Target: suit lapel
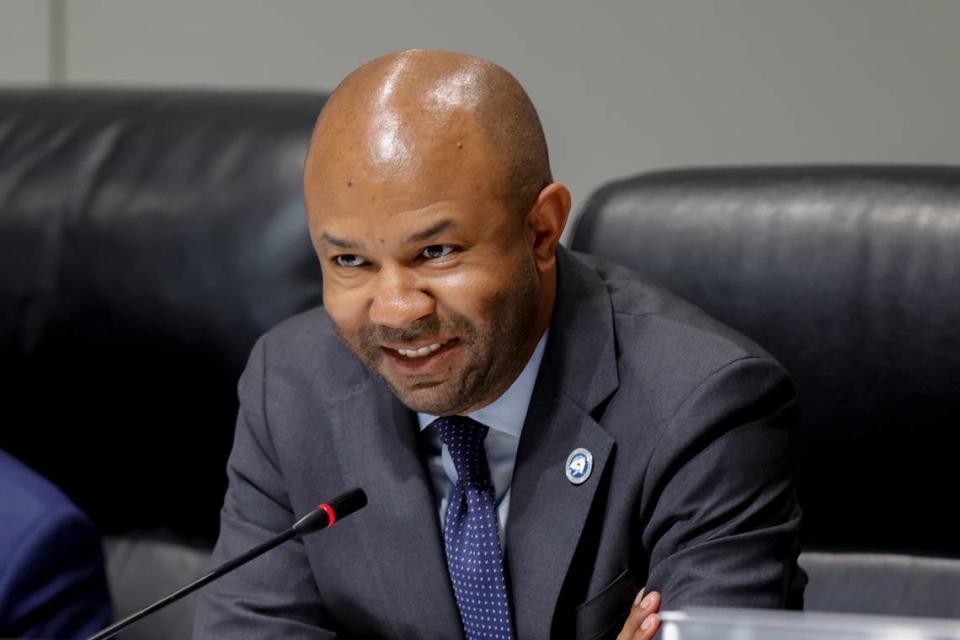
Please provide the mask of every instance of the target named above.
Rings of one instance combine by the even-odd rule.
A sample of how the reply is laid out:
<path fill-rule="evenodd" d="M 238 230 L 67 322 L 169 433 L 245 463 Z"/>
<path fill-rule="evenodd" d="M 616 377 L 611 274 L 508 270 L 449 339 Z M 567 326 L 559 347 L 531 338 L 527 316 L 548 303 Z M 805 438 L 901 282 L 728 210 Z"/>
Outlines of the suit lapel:
<path fill-rule="evenodd" d="M 346 478 L 365 490 L 369 500 L 366 526 L 361 529 L 359 544 L 367 558 L 366 569 L 374 575 L 372 587 L 378 587 L 383 611 L 393 623 L 394 637 L 446 638 L 462 637 L 461 625 L 446 567 L 434 494 L 418 448 L 415 415 L 405 407 L 375 378 L 370 378 L 333 402 L 335 446 Z"/>
<path fill-rule="evenodd" d="M 614 440 L 590 415 L 618 386 L 612 312 L 608 293 L 596 273 L 579 264 L 562 247 L 559 251 L 558 298 L 551 326 L 551 333 L 521 437 L 512 483 L 506 550 L 518 638 L 548 636 L 558 599 L 606 466 L 614 450 Z M 569 453 L 580 446 L 593 454 L 593 470 L 587 482 L 574 486 L 565 476 L 565 464 Z"/>

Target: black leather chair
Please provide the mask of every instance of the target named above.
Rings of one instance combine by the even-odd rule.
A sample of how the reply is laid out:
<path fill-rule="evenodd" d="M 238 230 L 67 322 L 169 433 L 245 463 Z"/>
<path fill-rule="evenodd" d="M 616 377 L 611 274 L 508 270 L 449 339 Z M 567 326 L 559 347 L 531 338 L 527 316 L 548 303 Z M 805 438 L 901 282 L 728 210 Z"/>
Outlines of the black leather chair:
<path fill-rule="evenodd" d="M 808 609 L 960 617 L 960 520 L 956 516 L 960 438 L 960 167 L 856 167 L 706 168 L 660 172 L 613 182 L 594 193 L 573 235 L 572 248 L 612 259 L 669 288 L 759 342 L 786 366 L 797 384 L 802 414 L 799 435 L 803 450 L 801 500 L 804 510 L 804 564 L 811 576 L 805 601 Z"/>
<path fill-rule="evenodd" d="M 235 385 L 254 340 L 275 322 L 320 302 L 320 271 L 308 239 L 300 185 L 302 164 L 312 125 L 325 100 L 324 95 L 228 92 L 67 90 L 1 90 L 0 95 L 0 384 L 4 400 L 0 444 L 57 483 L 90 515 L 106 537 L 107 563 L 120 617 L 194 577 L 202 570 L 216 533 L 237 406 Z M 133 628 L 126 639 L 189 637 L 190 602 L 184 608 Z"/>

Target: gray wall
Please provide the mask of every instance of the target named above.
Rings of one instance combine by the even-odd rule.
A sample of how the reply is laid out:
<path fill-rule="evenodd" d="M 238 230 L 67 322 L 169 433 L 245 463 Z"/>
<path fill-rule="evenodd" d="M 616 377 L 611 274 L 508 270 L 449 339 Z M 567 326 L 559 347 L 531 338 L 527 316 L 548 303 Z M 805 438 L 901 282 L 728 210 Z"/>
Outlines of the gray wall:
<path fill-rule="evenodd" d="M 0 0 L 0 86 L 13 83 L 42 83 L 48 81 L 50 72 L 49 6 L 47 1 L 29 0 Z"/>
<path fill-rule="evenodd" d="M 572 186 L 576 207 L 598 185 L 611 178 L 669 166 L 712 164 L 811 162 L 960 162 L 957 116 L 960 110 L 960 0 L 651 0 L 609 3 L 568 0 L 550 2 L 421 0 L 412 2 L 341 0 L 0 0 L 0 83 L 44 82 L 326 89 L 359 63 L 387 51 L 413 46 L 458 49 L 491 58 L 514 72 L 530 91 L 547 127 L 556 177 Z"/>

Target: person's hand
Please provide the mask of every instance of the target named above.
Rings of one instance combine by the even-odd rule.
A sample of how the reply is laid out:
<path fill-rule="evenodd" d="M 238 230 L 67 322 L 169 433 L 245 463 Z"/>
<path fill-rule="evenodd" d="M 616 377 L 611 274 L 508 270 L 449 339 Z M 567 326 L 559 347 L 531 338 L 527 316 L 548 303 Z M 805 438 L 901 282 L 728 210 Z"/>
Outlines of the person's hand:
<path fill-rule="evenodd" d="M 636 598 L 626 621 L 616 640 L 650 640 L 659 628 L 660 620 L 658 613 L 661 602 L 660 593 L 653 591 L 645 595 L 645 590 L 641 590 Z"/>

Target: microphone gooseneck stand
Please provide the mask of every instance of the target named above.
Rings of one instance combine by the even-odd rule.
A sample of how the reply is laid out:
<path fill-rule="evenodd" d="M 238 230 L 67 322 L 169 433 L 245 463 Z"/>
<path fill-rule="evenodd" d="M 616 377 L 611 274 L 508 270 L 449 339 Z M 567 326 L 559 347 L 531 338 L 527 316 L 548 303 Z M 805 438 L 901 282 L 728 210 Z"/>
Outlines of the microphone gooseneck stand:
<path fill-rule="evenodd" d="M 329 502 L 320 504 L 317 508 L 304 516 L 289 529 L 237 557 L 226 562 L 205 575 L 141 610 L 115 623 L 92 636 L 87 640 L 106 640 L 141 619 L 173 603 L 285 542 L 332 526 L 336 520 L 341 519 L 366 506 L 367 500 L 365 493 L 361 489 L 357 488 L 340 495 Z"/>

